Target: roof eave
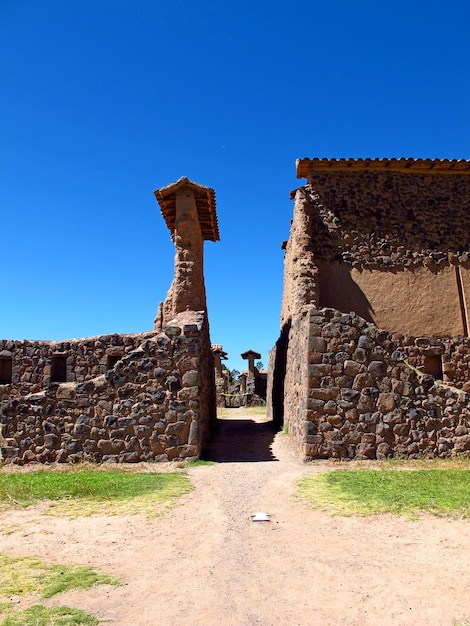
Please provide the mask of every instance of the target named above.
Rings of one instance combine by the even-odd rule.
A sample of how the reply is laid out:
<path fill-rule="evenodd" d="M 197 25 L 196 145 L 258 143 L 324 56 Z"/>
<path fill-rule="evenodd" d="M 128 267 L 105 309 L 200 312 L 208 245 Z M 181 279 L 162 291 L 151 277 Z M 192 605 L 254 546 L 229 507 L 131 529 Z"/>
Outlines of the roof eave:
<path fill-rule="evenodd" d="M 462 174 L 466 174 L 470 173 L 470 160 L 426 159 L 401 158 L 381 159 L 348 159 L 304 158 L 296 160 L 296 172 L 297 178 L 308 178 L 312 172 L 341 171 L 356 171 L 375 170 L 411 173 Z"/>

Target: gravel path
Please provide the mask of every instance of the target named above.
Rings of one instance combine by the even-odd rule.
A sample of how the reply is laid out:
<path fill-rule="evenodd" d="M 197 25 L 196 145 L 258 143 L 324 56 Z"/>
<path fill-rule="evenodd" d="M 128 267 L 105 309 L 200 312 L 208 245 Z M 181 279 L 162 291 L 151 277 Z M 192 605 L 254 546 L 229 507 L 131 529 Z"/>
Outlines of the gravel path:
<path fill-rule="evenodd" d="M 46 603 L 81 607 L 116 626 L 198 625 L 215 624 L 224 626 L 325 625 L 372 626 L 380 625 L 453 625 L 455 620 L 470 620 L 470 558 L 470 523 L 427 517 L 412 522 L 390 515 L 365 518 L 330 517 L 293 499 L 294 482 L 304 474 L 333 468 L 329 463 L 300 464 L 287 436 L 273 431 L 261 418 L 248 418 L 238 411 L 228 420 L 224 420 L 209 449 L 208 456 L 219 461 L 216 465 L 195 467 L 188 470 L 196 489 L 162 518 L 150 520 L 141 515 L 112 517 L 100 516 L 70 520 L 43 516 L 30 509 L 1 514 L 3 552 L 35 555 L 50 561 L 87 563 L 126 579 L 123 587 L 98 587 L 92 591 L 67 593 Z M 270 513 L 270 522 L 252 522 L 251 515 L 259 511 Z"/>

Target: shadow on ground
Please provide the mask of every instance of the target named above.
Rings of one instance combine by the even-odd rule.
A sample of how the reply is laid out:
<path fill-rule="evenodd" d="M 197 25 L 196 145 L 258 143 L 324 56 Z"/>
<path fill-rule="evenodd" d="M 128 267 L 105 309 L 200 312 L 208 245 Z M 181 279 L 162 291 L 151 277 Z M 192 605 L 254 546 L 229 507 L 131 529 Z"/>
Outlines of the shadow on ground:
<path fill-rule="evenodd" d="M 271 421 L 259 423 L 248 418 L 242 419 L 232 419 L 225 418 L 217 420 L 217 425 L 210 437 L 203 456 L 204 459 L 219 462 L 244 462 L 275 461 L 279 460 L 272 453 L 271 447 L 276 434 L 279 430 Z"/>

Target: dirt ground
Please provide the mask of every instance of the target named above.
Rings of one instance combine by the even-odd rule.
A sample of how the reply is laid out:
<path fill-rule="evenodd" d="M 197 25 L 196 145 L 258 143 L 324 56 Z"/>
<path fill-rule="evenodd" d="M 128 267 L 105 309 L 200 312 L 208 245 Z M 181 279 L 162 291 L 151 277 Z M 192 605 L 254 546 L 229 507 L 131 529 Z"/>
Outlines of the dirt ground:
<path fill-rule="evenodd" d="M 143 516 L 94 516 L 70 520 L 42 515 L 37 508 L 0 513 L 1 551 L 14 555 L 34 555 L 50 562 L 88 564 L 124 579 L 122 587 L 99 586 L 92 590 L 68 592 L 43 603 L 64 604 L 89 611 L 113 626 L 200 625 L 215 624 L 224 626 L 321 625 L 375 626 L 379 625 L 453 625 L 455 621 L 470 621 L 470 521 L 449 521 L 429 516 L 413 521 L 388 515 L 365 518 L 351 517 L 331 517 L 292 498 L 295 481 L 304 474 L 332 469 L 328 462 L 305 465 L 299 461 L 286 435 L 274 432 L 262 418 L 246 417 L 237 409 L 221 425 L 209 450 L 209 457 L 220 462 L 214 465 L 193 467 L 188 472 L 196 488 L 163 517 L 148 519 Z M 270 522 L 252 522 L 251 515 L 260 511 L 270 514 Z M 24 599 L 19 601 L 18 608 L 26 606 Z"/>

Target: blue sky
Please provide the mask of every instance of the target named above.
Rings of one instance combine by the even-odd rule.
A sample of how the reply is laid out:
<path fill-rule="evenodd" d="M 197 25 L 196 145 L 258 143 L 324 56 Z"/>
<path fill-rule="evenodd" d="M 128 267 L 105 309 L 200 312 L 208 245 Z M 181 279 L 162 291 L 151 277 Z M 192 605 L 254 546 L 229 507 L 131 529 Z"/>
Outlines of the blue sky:
<path fill-rule="evenodd" d="M 231 368 L 243 369 L 240 353 L 251 348 L 261 352 L 264 364 L 279 332 L 283 262 L 281 242 L 288 238 L 292 207 L 288 192 L 302 184 L 295 176 L 295 159 L 306 157 L 361 157 L 470 158 L 470 6 L 467 1 L 395 0 L 392 4 L 375 1 L 259 0 L 0 0 L 0 166 L 1 247 L 0 338 L 61 339 L 116 332 L 125 333 L 151 330 L 158 303 L 164 299 L 172 279 L 174 248 L 152 191 L 184 176 L 216 190 L 221 241 L 205 245 L 205 272 L 212 343 L 223 343 Z"/>

